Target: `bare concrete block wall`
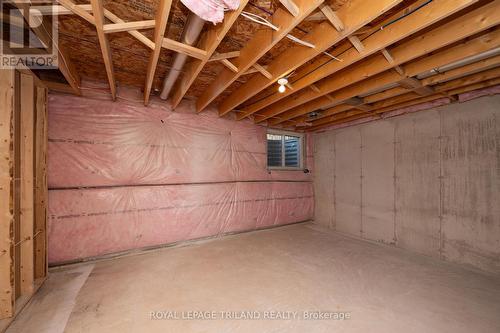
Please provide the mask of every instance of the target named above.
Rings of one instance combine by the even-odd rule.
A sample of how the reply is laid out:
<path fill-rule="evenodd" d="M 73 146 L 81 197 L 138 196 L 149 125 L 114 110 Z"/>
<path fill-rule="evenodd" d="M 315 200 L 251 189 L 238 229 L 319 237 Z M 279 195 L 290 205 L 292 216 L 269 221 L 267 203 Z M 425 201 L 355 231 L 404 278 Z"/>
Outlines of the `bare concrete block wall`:
<path fill-rule="evenodd" d="M 385 120 L 322 133 L 315 134 L 315 221 L 343 233 L 400 247 L 422 254 L 500 274 L 500 95 L 495 95 Z"/>
<path fill-rule="evenodd" d="M 315 161 L 320 169 L 321 179 L 317 179 L 316 166 L 313 174 L 314 180 L 314 194 L 315 198 L 322 198 L 322 200 L 315 200 L 315 204 L 316 220 L 331 228 L 335 228 L 334 209 L 331 208 L 335 206 L 334 193 L 334 164 L 335 146 L 333 141 L 334 137 L 334 132 L 330 132 L 318 137 L 318 141 L 314 141 L 314 153 L 318 152 L 322 152 Z"/>

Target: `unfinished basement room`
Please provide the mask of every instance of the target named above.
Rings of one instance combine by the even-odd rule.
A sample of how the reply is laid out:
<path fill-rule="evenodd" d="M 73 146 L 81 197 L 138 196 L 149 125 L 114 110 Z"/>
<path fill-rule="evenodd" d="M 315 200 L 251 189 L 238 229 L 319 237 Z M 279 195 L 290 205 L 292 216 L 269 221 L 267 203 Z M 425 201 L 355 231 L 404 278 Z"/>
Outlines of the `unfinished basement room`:
<path fill-rule="evenodd" d="M 0 0 L 0 333 L 290 333 L 364 332 L 373 333 L 500 333 L 500 0 Z"/>

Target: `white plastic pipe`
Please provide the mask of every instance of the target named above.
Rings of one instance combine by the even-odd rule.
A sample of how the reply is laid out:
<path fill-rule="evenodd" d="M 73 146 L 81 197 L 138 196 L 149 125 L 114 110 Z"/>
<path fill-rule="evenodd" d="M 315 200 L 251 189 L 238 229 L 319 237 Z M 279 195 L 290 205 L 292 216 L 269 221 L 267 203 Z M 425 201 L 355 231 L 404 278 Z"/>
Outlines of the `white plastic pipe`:
<path fill-rule="evenodd" d="M 170 93 L 178 78 L 181 73 L 188 56 L 185 54 L 177 53 L 173 62 L 172 67 L 169 72 L 163 83 L 163 87 L 160 96 L 160 98 L 164 100 L 167 99 Z M 200 35 L 205 23 L 205 21 L 193 13 L 191 13 L 184 28 L 181 40 L 182 43 L 192 46 L 196 43 Z"/>

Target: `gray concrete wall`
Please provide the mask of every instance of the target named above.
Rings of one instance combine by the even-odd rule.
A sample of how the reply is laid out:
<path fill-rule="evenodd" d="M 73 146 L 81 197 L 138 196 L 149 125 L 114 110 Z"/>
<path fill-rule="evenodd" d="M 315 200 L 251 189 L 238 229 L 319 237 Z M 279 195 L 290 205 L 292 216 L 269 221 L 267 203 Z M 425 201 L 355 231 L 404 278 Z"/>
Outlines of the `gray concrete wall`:
<path fill-rule="evenodd" d="M 399 247 L 430 256 L 500 274 L 500 95 L 496 95 L 384 120 L 317 134 L 315 136 L 315 221 L 350 235 Z"/>

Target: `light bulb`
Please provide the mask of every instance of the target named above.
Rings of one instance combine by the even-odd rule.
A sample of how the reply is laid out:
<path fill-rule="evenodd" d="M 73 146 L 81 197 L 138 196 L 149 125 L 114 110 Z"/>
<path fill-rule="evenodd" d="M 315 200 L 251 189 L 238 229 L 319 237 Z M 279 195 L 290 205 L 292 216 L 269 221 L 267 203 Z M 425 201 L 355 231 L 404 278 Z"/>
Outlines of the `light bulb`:
<path fill-rule="evenodd" d="M 284 93 L 286 89 L 284 85 L 280 85 L 278 89 L 278 90 L 280 93 Z"/>

